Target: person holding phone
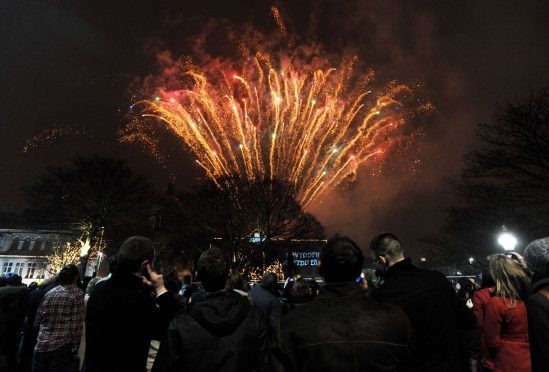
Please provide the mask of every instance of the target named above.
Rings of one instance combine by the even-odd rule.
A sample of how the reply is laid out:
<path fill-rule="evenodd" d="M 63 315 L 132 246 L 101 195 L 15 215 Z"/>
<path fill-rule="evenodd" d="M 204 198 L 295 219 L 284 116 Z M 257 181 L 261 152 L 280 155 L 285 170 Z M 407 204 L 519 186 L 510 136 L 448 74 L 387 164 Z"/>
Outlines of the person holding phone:
<path fill-rule="evenodd" d="M 109 280 L 97 283 L 88 301 L 85 323 L 86 327 L 86 347 L 84 365 L 84 372 L 114 372 L 121 371 L 144 372 L 150 345 L 152 339 L 161 340 L 177 308 L 176 298 L 164 286 L 163 276 L 153 271 L 151 267 L 155 255 L 151 239 L 140 236 L 133 236 L 124 241 L 120 249 L 115 270 Z"/>

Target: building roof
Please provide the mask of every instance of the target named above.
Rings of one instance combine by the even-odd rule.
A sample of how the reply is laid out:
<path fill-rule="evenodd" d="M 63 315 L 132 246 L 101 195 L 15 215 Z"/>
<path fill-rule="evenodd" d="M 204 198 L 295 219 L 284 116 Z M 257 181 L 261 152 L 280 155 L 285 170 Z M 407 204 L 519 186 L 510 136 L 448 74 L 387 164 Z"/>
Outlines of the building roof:
<path fill-rule="evenodd" d="M 46 242 L 64 243 L 75 236 L 75 232 L 68 230 L 27 229 L 5 228 L 0 228 L 0 256 L 4 257 L 31 258 L 47 257 L 52 251 L 52 244 Z M 30 239 L 30 245 L 23 248 L 21 244 L 16 246 L 12 245 L 15 237 L 21 242 Z M 41 242 L 39 246 L 34 246 L 39 238 Z"/>

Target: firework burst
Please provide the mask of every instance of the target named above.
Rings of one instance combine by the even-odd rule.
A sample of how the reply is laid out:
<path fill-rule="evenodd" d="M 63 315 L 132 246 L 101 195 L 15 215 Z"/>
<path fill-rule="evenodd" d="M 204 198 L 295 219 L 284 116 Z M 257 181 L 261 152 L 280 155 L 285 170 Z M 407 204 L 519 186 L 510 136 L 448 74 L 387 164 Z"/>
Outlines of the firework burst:
<path fill-rule="evenodd" d="M 145 118 L 159 118 L 177 135 L 196 158 L 196 162 L 219 188 L 230 190 L 234 181 L 251 181 L 259 179 L 279 180 L 290 183 L 295 189 L 297 199 L 305 206 L 327 190 L 355 177 L 360 164 L 382 159 L 393 144 L 402 139 L 405 132 L 400 128 L 421 109 L 425 110 L 427 105 L 419 103 L 409 86 L 393 82 L 374 93 L 369 87 L 373 78 L 373 71 L 356 78 L 354 71 L 356 57 L 347 59 L 337 68 L 299 69 L 293 61 L 279 62 L 276 69 L 269 56 L 259 53 L 243 62 L 240 73 L 210 72 L 187 66 L 182 74 L 186 83 L 181 89 L 158 89 L 153 99 L 137 102 L 132 108 L 140 114 L 140 120 L 133 121 L 125 133 L 128 138 L 135 133 L 144 133 L 146 128 L 156 124 Z"/>

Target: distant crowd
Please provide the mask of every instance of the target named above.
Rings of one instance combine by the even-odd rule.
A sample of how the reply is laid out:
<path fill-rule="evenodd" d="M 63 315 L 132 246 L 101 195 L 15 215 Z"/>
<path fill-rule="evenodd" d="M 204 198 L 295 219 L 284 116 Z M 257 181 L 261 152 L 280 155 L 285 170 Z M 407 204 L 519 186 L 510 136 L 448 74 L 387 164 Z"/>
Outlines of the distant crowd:
<path fill-rule="evenodd" d="M 154 251 L 152 241 L 142 236 L 129 237 L 121 246 L 107 277 L 82 280 L 76 265 L 65 266 L 56 276 L 38 285 L 25 286 L 18 275 L 10 273 L 0 279 L 0 371 L 19 372 L 66 372 L 285 371 L 410 371 L 425 372 L 506 371 L 549 371 L 549 237 L 531 242 L 522 253 L 490 255 L 480 284 L 467 279 L 460 280 L 456 290 L 441 272 L 416 267 L 406 255 L 399 239 L 392 233 L 381 233 L 372 240 L 370 250 L 381 280 L 375 287 L 360 277 L 364 260 L 362 250 L 349 238 L 335 236 L 321 249 L 318 270 L 323 279 L 322 284 L 312 279 L 292 278 L 281 285 L 275 273 L 265 273 L 262 280 L 251 288 L 238 272 L 230 267 L 230 261 L 222 250 L 211 247 L 199 257 L 196 272 L 184 271 L 165 277 L 153 269 Z"/>

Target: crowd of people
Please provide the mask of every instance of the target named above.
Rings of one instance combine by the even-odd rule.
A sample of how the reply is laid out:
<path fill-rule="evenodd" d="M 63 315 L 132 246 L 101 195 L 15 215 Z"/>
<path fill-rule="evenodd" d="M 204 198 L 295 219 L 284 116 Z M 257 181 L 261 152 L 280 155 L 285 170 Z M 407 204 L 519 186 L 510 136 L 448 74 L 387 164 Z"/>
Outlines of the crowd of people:
<path fill-rule="evenodd" d="M 268 273 L 252 288 L 231 265 L 223 250 L 210 247 L 198 260 L 195 283 L 192 272 L 171 280 L 153 270 L 154 252 L 152 241 L 135 235 L 123 243 L 107 277 L 81 281 L 78 266 L 65 266 L 56 276 L 39 285 L 24 286 L 19 276 L 10 274 L 0 279 L 0 371 L 168 372 L 185 371 L 492 371 L 547 371 L 549 364 L 549 238 L 535 240 L 526 247 L 522 256 L 501 254 L 491 255 L 481 285 L 464 279 L 456 291 L 447 278 L 438 271 L 417 268 L 406 255 L 400 241 L 394 234 L 384 233 L 373 238 L 370 248 L 373 260 L 383 280 L 375 286 L 361 279 L 364 258 L 361 249 L 349 238 L 337 236 L 329 240 L 320 253 L 319 273 L 324 280 L 321 286 L 314 280 L 293 278 L 281 286 L 275 273 Z"/>

